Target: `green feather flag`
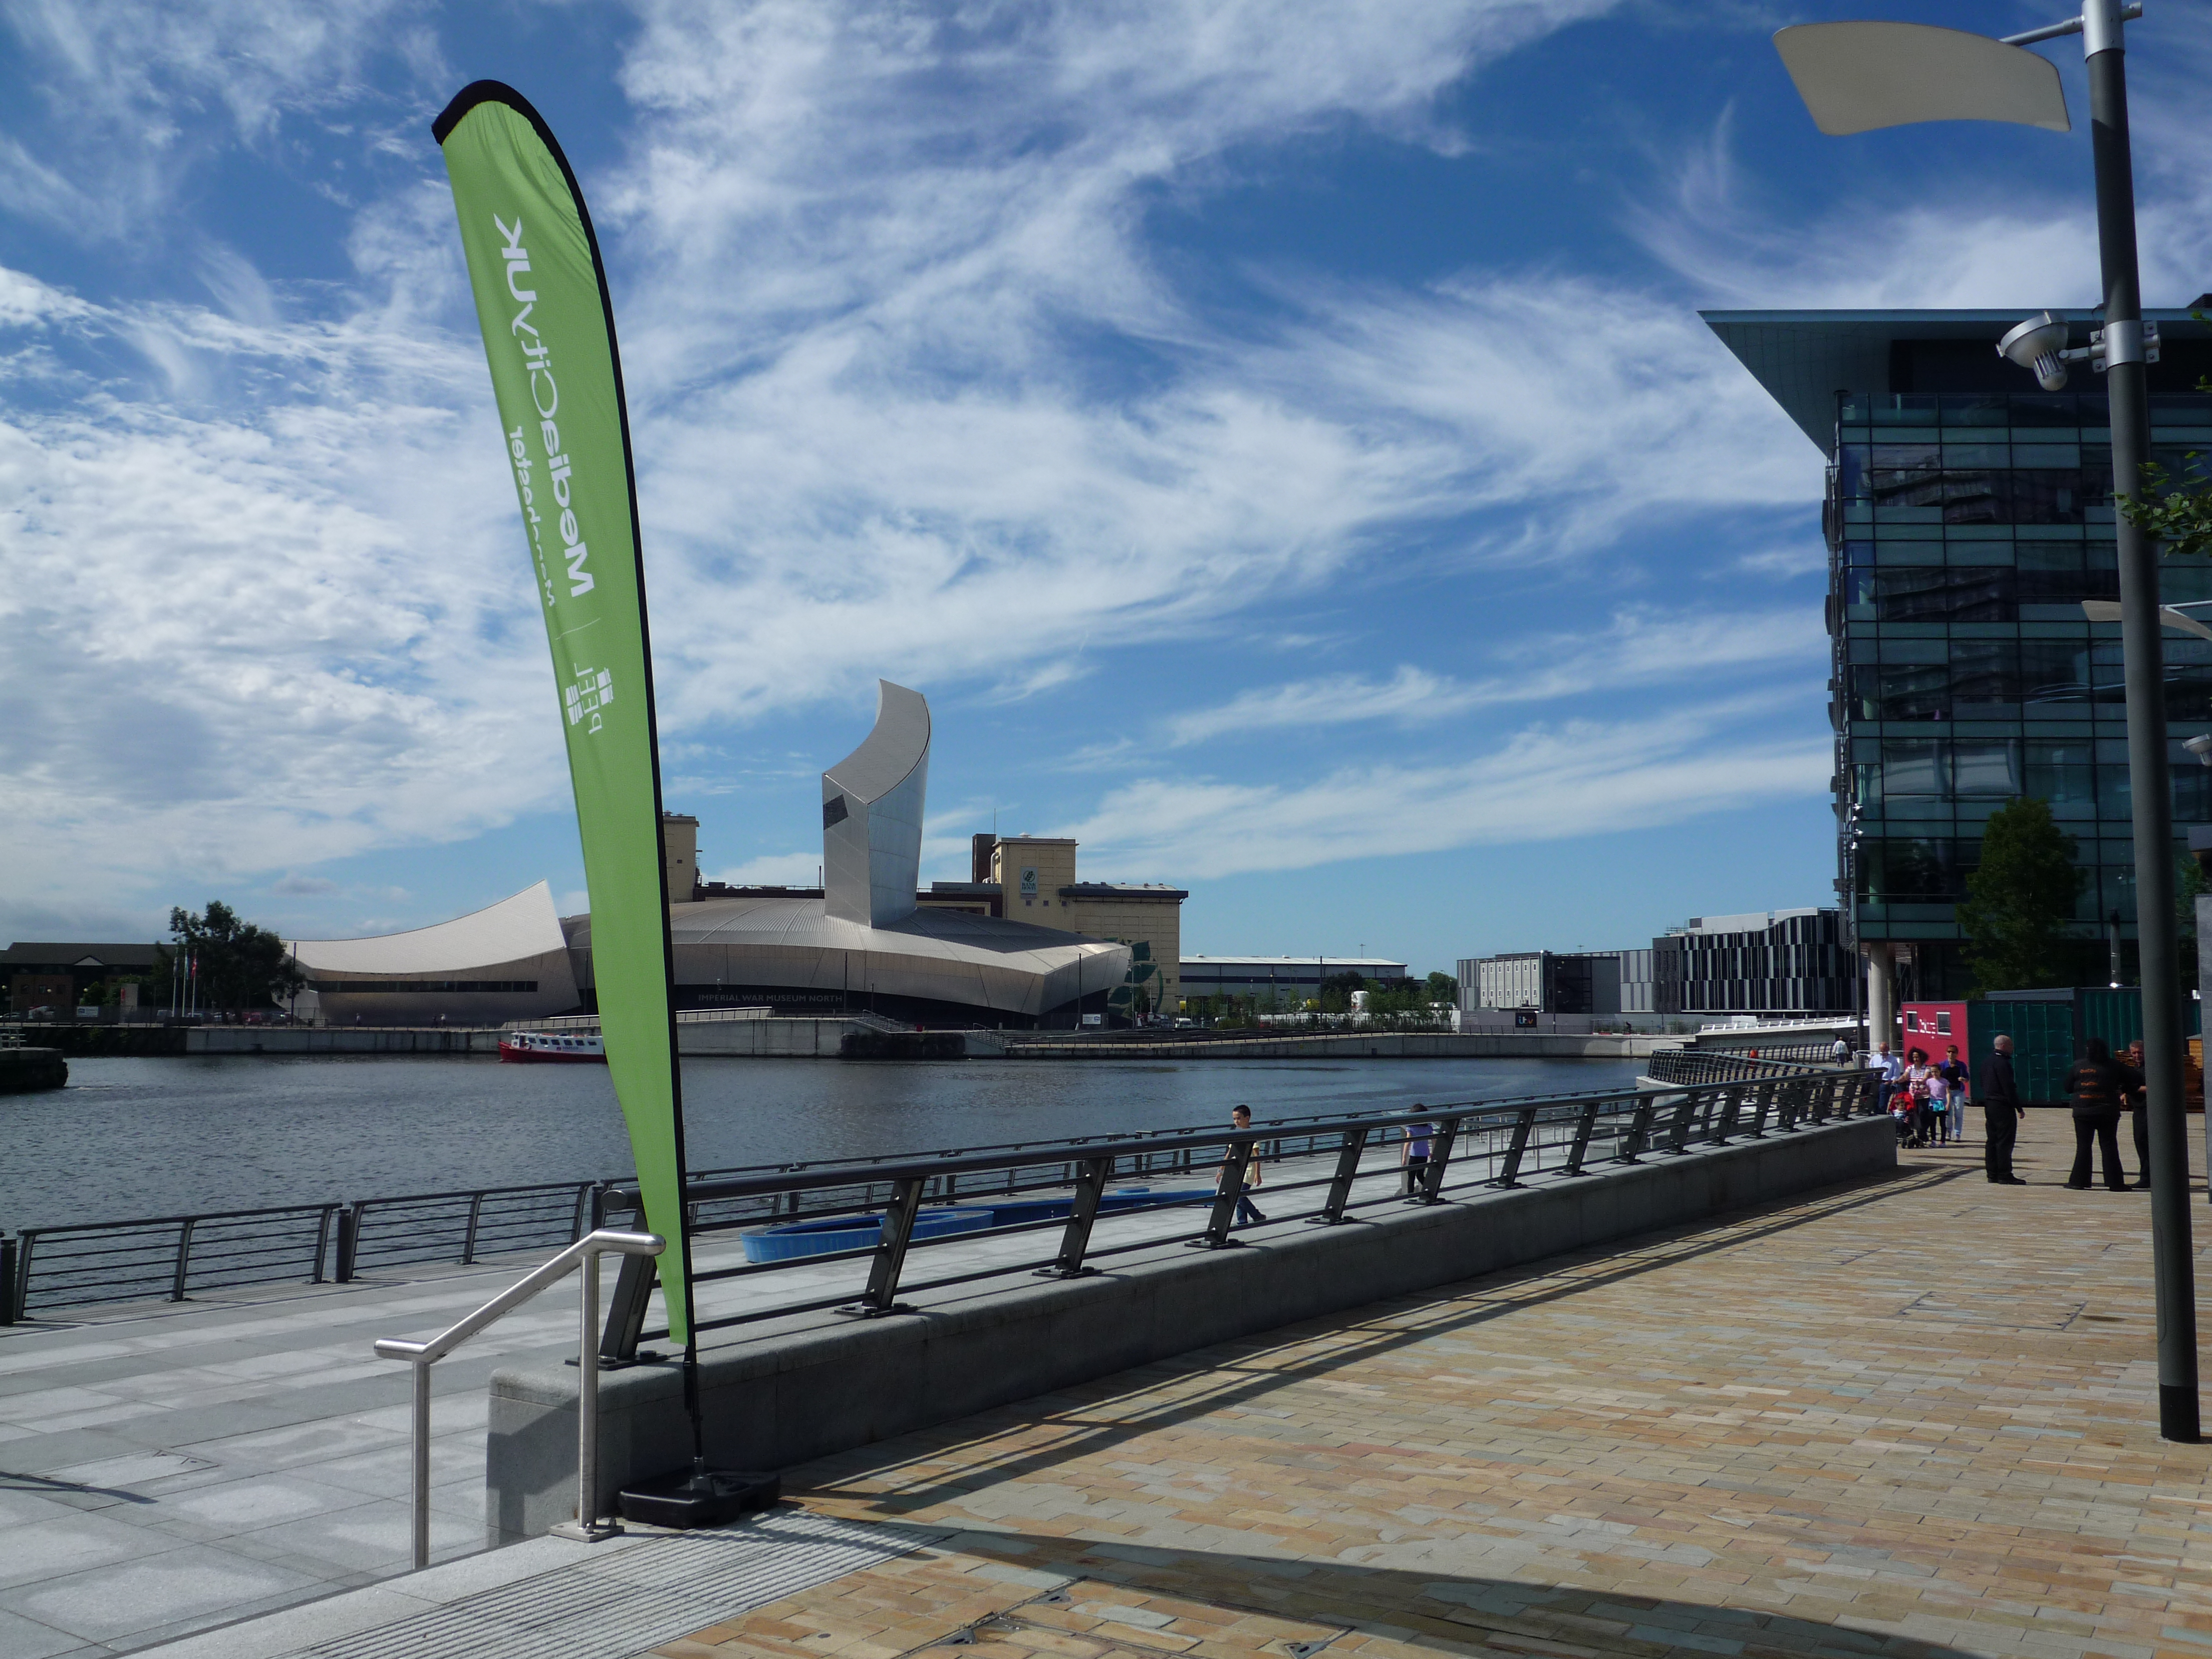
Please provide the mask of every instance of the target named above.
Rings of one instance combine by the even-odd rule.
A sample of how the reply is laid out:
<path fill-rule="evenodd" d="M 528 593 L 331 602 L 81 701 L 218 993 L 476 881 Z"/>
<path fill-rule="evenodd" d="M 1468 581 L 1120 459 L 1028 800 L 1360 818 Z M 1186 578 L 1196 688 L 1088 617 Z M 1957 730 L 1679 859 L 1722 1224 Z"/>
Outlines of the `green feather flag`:
<path fill-rule="evenodd" d="M 669 1242 L 658 1263 L 673 1340 L 691 1340 L 690 1244 L 680 1195 L 684 1158 L 660 821 L 661 796 L 647 619 L 629 436 L 611 302 L 595 235 L 576 180 L 550 129 L 525 98 L 502 83 L 483 81 L 465 88 L 433 124 L 446 163 L 555 669 L 591 904 L 594 978 L 611 1077 L 628 1125 L 649 1227 Z"/>

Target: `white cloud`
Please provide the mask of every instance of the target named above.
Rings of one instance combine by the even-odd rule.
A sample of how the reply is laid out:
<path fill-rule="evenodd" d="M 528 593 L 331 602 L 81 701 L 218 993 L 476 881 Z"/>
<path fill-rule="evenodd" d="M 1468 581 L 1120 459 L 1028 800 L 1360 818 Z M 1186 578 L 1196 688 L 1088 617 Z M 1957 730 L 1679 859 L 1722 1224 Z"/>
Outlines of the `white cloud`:
<path fill-rule="evenodd" d="M 118 900 L 161 890 L 176 872 L 280 870 L 374 847 L 465 836 L 565 795 L 546 660 L 490 422 L 471 383 L 482 371 L 458 343 L 386 336 L 371 325 L 252 325 L 188 307 L 76 313 L 100 338 L 155 344 L 164 374 L 224 395 L 222 410 L 187 411 L 115 384 L 79 383 L 75 400 L 46 410 L 17 409 L 0 431 L 0 525 L 11 580 L 0 593 L 0 646 L 22 684 L 36 686 L 36 715 L 0 725 L 0 830 L 15 902 L 62 904 L 91 881 Z"/>
<path fill-rule="evenodd" d="M 1875 172 L 1879 187 L 1812 203 L 1766 191 L 1738 165 L 1733 116 L 1723 113 L 1701 147 L 1680 158 L 1674 193 L 1630 215 L 1630 226 L 1665 264 L 1693 283 L 1708 303 L 1762 308 L 2088 307 L 2101 298 L 2087 111 L 2075 93 L 2071 137 L 2033 137 L 2041 160 L 2032 177 L 1962 159 L 1901 201 L 1887 171 Z M 2161 40 L 2157 52 L 2129 54 L 2144 303 L 2154 307 L 2183 304 L 2212 283 L 2212 148 L 2196 112 L 2203 73 L 2212 69 L 2201 25 Z M 1939 125 L 1920 129 L 1932 145 L 1954 129 Z"/>
<path fill-rule="evenodd" d="M 757 856 L 743 863 L 726 867 L 708 876 L 708 879 L 733 885 L 767 885 L 812 886 L 817 884 L 822 855 L 819 848 Z"/>
<path fill-rule="evenodd" d="M 1727 670 L 1780 666 L 1808 669 L 1824 661 L 1826 642 L 1817 612 L 1802 606 L 1759 613 L 1669 613 L 1625 608 L 1602 635 L 1523 636 L 1499 653 L 1527 666 L 1472 683 L 1404 665 L 1386 682 L 1346 673 L 1244 691 L 1224 704 L 1172 717 L 1164 726 L 1169 743 L 1179 746 L 1262 730 L 1389 720 L 1408 726 L 1437 721 L 1486 706 L 1546 702 L 1627 686 L 1691 679 L 1707 684 Z"/>
<path fill-rule="evenodd" d="M 448 75 L 410 15 L 424 8 L 413 0 L 106 0 L 91 7 L 62 0 L 6 0 L 0 15 L 26 67 L 34 66 L 42 98 L 7 112 L 8 132 L 0 134 L 0 205 L 84 240 L 147 239 L 191 172 L 234 144 L 265 148 L 287 114 L 320 115 L 372 97 L 363 78 L 377 59 L 395 58 L 416 81 Z"/>
<path fill-rule="evenodd" d="M 1425 767 L 1385 764 L 1344 769 L 1308 783 L 1272 787 L 1201 780 L 1147 780 L 1113 791 L 1089 817 L 1059 832 L 1080 838 L 1090 862 L 1113 858 L 1184 881 L 1458 848 L 1554 839 L 1666 824 L 1755 804 L 1825 795 L 1833 757 L 1827 739 L 1782 740 L 1743 731 L 1758 705 L 1718 704 L 1630 722 L 1577 721 L 1526 729 L 1499 750 L 1471 760 Z"/>

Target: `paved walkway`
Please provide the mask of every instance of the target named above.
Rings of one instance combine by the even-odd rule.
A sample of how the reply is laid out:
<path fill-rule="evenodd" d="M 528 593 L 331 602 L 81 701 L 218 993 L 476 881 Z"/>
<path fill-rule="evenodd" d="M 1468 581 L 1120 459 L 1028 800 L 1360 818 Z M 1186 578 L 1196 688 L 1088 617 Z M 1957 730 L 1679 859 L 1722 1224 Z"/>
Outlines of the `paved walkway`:
<path fill-rule="evenodd" d="M 1902 1176 L 1617 1252 L 1494 1277 L 1214 1350 L 814 1464 L 787 1477 L 786 1491 L 816 1512 L 944 1540 L 652 1648 L 668 1659 L 869 1659 L 971 1645 L 976 1659 L 1307 1659 L 1311 1654 L 1790 1654 L 2212 1655 L 2212 1449 L 2169 1446 L 2156 1437 L 2146 1196 L 2062 1189 L 2071 1133 L 2061 1115 L 2031 1118 L 2020 1164 L 2031 1186 L 1995 1188 L 1980 1179 L 1978 1147 L 1908 1154 Z"/>
<path fill-rule="evenodd" d="M 372 1356 L 376 1337 L 429 1335 L 482 1304 L 550 1253 L 539 1251 L 474 1267 L 373 1272 L 351 1285 L 284 1286 L 198 1294 L 191 1301 L 65 1310 L 0 1332 L 0 1659 L 99 1659 L 243 1617 L 397 1577 L 410 1564 L 408 1368 Z M 433 1369 L 432 1556 L 449 1561 L 484 1549 L 488 1382 L 494 1369 L 519 1363 L 553 1364 L 574 1353 L 576 1293 L 573 1279 L 495 1326 Z M 868 1264 L 848 1260 L 714 1285 L 702 1297 L 708 1315 L 860 1292 Z M 1043 1232 L 937 1245 L 914 1255 L 909 1276 L 968 1272 L 993 1262 L 1028 1264 L 1049 1255 L 1057 1235 Z M 1102 1219 L 1101 1243 L 1173 1237 L 1200 1224 L 1198 1211 L 1181 1207 Z M 837 1325 L 837 1315 L 817 1310 L 722 1334 L 743 1341 L 757 1331 Z M 737 1239 L 720 1234 L 701 1243 L 702 1268 L 742 1261 Z M 1153 1184 L 1181 1187 L 1205 1178 L 1164 1172 Z M 1397 1179 L 1381 1154 L 1370 1188 Z"/>

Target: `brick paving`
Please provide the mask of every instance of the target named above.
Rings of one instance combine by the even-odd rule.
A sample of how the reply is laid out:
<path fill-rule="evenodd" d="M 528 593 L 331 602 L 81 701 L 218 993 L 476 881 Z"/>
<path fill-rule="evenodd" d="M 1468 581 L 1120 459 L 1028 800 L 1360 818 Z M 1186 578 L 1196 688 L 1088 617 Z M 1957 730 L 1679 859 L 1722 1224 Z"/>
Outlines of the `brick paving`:
<path fill-rule="evenodd" d="M 1541 1656 L 1712 1654 L 2212 1656 L 2212 1449 L 2157 1438 L 2147 1194 L 2063 1190 L 2071 1133 L 2063 1114 L 2036 1113 L 2022 1137 L 2020 1188 L 1984 1183 L 1978 1146 L 1905 1154 L 1900 1174 L 1606 1253 L 1565 1258 L 1228 1345 L 812 1464 L 787 1477 L 786 1492 L 817 1512 L 954 1536 L 653 1650 L 665 1659 L 884 1659 L 932 1649 L 939 1659 L 1411 1659 L 1412 1651 Z M 2201 1118 L 2190 1127 L 2202 1194 Z"/>

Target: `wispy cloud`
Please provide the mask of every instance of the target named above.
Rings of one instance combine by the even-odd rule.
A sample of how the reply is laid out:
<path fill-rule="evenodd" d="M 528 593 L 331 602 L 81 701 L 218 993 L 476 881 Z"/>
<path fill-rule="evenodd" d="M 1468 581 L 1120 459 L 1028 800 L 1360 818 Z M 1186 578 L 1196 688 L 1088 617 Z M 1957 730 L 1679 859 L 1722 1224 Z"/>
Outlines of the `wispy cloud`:
<path fill-rule="evenodd" d="M 1734 669 L 1819 665 L 1826 643 L 1817 614 L 1802 605 L 1757 613 L 1619 611 L 1603 635 L 1525 637 L 1500 653 L 1528 665 L 1516 671 L 1469 682 L 1406 665 L 1382 682 L 1346 673 L 1247 690 L 1224 704 L 1175 716 L 1166 722 L 1167 739 L 1176 747 L 1271 728 L 1296 728 L 1382 720 L 1409 726 L 1441 720 L 1487 706 L 1547 702 L 1636 685 L 1693 679 L 1709 686 L 1714 676 Z"/>
<path fill-rule="evenodd" d="M 1420 768 L 1389 764 L 1342 769 L 1306 784 L 1265 786 L 1205 780 L 1148 780 L 1111 792 L 1091 816 L 1060 832 L 1079 837 L 1092 864 L 1107 858 L 1187 880 L 1459 848 L 1556 839 L 1671 823 L 1753 804 L 1825 794 L 1833 757 L 1827 740 L 1764 738 L 1753 727 L 1758 704 L 1727 703 L 1697 706 L 1641 721 L 1577 721 L 1525 729 L 1501 748 L 1466 762 Z"/>

